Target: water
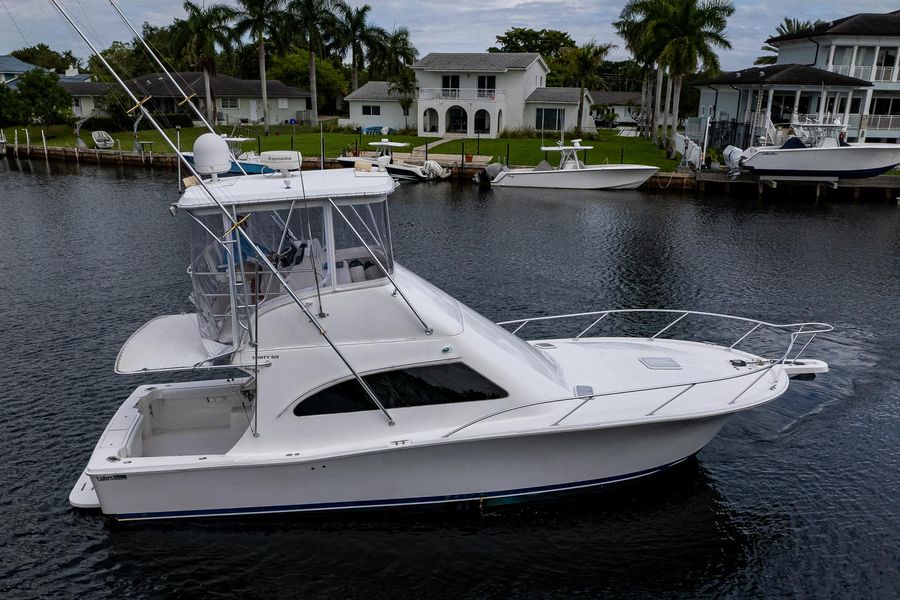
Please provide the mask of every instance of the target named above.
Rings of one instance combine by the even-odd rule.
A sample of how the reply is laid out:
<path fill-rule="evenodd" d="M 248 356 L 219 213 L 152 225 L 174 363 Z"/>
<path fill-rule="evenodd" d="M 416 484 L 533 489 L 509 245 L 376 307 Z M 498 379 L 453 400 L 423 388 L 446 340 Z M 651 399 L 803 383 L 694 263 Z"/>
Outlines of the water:
<path fill-rule="evenodd" d="M 895 312 L 900 294 L 900 208 L 878 204 L 821 203 L 790 197 L 774 202 L 631 192 L 558 194 L 501 190 L 485 193 L 463 183 L 404 185 L 391 201 L 397 259 L 494 320 L 619 307 L 691 308 L 787 322 L 818 319 L 835 324 L 835 331 L 814 342 L 812 354 L 831 363 L 832 371 L 813 382 L 796 382 L 782 399 L 734 418 L 696 459 L 665 475 L 615 493 L 477 514 L 300 517 L 292 516 L 122 525 L 69 509 L 66 498 L 107 420 L 137 382 L 171 380 L 117 376 L 111 371 L 119 346 L 151 316 L 186 311 L 187 217 L 171 218 L 166 206 L 176 199 L 172 173 L 23 163 L 20 170 L 3 161 L 0 165 L 0 221 L 2 390 L 0 408 L 0 597 L 253 597 L 617 598 L 776 597 L 895 598 L 900 587 L 900 452 L 898 444 L 900 377 L 893 362 L 900 348 Z"/>

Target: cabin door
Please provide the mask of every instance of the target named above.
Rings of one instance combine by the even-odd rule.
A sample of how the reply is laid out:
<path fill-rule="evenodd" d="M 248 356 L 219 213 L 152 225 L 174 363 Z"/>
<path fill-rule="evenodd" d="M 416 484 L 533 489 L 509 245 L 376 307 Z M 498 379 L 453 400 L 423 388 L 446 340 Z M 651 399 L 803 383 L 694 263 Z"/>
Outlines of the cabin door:
<path fill-rule="evenodd" d="M 250 107 L 249 109 L 250 113 L 249 118 L 252 123 L 258 121 L 258 105 L 256 99 L 250 99 Z"/>

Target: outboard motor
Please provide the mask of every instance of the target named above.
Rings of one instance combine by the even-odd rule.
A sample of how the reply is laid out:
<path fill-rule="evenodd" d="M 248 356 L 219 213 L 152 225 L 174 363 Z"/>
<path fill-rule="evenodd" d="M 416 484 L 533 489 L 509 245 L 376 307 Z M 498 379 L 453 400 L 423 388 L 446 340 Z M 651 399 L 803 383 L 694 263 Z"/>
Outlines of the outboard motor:
<path fill-rule="evenodd" d="M 741 167 L 741 160 L 743 152 L 740 148 L 735 147 L 729 144 L 723 151 L 723 156 L 725 163 L 728 167 L 729 173 L 734 172 L 739 172 Z"/>
<path fill-rule="evenodd" d="M 493 180 L 498 174 L 507 169 L 508 168 L 500 163 L 491 163 L 477 174 L 474 176 L 474 180 L 480 185 L 485 186 L 489 186 Z"/>

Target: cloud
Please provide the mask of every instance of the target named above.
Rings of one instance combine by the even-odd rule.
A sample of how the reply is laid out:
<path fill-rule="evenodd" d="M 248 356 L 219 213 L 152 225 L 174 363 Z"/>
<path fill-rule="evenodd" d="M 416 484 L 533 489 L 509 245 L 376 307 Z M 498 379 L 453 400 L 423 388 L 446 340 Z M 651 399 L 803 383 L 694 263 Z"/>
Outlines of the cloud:
<path fill-rule="evenodd" d="M 388 30 L 404 25 L 409 29 L 412 41 L 422 56 L 430 52 L 480 52 L 495 44 L 495 38 L 511 27 L 547 28 L 567 31 L 579 44 L 591 39 L 618 44 L 619 48 L 611 53 L 611 58 L 617 60 L 628 58 L 628 54 L 612 27 L 624 3 L 602 4 L 594 0 L 456 0 L 450 2 L 426 2 L 406 0 L 367 0 L 373 7 L 370 20 Z M 734 49 L 719 54 L 723 69 L 732 70 L 748 67 L 762 52 L 758 49 L 786 16 L 808 20 L 840 18 L 851 14 L 846 3 L 833 0 L 794 0 L 789 6 L 775 0 L 735 0 L 736 12 L 729 22 L 727 33 Z M 0 55 L 27 45 L 43 42 L 58 50 L 70 49 L 80 57 L 91 53 L 49 2 L 30 0 L 1 0 L 10 14 L 0 8 Z M 89 36 L 105 47 L 115 40 L 130 40 L 132 35 L 105 0 L 63 0 L 64 5 Z M 146 21 L 154 25 L 163 25 L 184 14 L 181 0 L 120 0 L 119 6 L 137 27 Z M 864 11 L 887 12 L 896 9 L 896 0 L 866 0 Z M 350 5 L 361 6 L 363 1 L 351 0 Z"/>

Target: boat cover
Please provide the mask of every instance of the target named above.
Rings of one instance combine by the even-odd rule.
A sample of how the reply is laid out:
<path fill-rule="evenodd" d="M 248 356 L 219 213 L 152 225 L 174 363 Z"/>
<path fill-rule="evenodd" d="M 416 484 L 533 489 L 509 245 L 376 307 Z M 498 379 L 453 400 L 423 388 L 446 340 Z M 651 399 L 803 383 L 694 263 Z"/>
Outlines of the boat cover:
<path fill-rule="evenodd" d="M 146 323 L 129 338 L 120 350 L 116 361 L 115 372 L 122 374 L 131 374 L 151 371 L 186 370 L 196 368 L 199 364 L 226 353 L 231 350 L 231 346 L 203 339 L 200 334 L 196 313 L 190 313 L 157 317 Z"/>

